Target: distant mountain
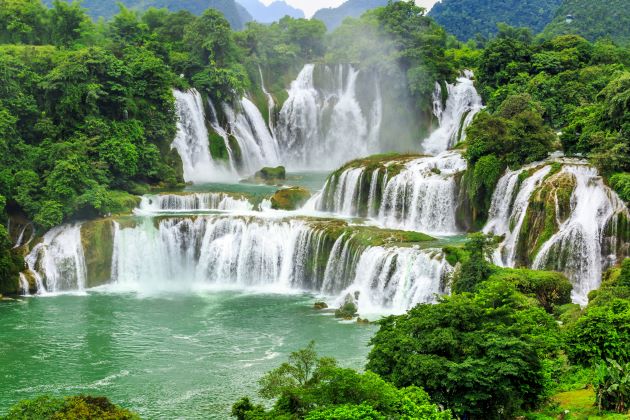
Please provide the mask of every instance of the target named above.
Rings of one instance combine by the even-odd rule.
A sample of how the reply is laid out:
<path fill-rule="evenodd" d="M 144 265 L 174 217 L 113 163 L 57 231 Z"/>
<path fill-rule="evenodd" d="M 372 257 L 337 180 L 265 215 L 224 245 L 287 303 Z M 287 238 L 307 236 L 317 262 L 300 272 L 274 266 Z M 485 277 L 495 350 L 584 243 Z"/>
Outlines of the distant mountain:
<path fill-rule="evenodd" d="M 329 30 L 331 31 L 340 26 L 344 19 L 348 17 L 359 17 L 366 11 L 378 7 L 386 6 L 389 0 L 349 0 L 336 8 L 327 8 L 321 9 L 314 14 L 313 19 L 318 19 L 324 22 Z"/>
<path fill-rule="evenodd" d="M 95 19 L 101 17 L 108 19 L 118 13 L 118 2 L 122 3 L 125 7 L 136 10 L 145 10 L 151 7 L 162 8 L 166 8 L 172 11 L 187 10 L 196 15 L 201 15 L 207 8 L 213 8 L 221 12 L 226 18 L 234 29 L 242 29 L 246 23 L 252 20 L 252 17 L 245 8 L 234 0 L 82 0 L 81 6 L 88 10 L 88 14 Z M 43 0 L 48 6 L 52 5 L 52 0 Z M 72 0 L 65 0 L 69 2 Z"/>
<path fill-rule="evenodd" d="M 564 34 L 578 34 L 590 40 L 595 40 L 602 37 L 609 37 L 616 42 L 622 44 L 630 45 L 630 0 L 608 0 L 604 1 L 582 0 L 564 0 L 558 10 L 554 19 L 544 30 L 543 37 L 548 38 Z"/>
<path fill-rule="evenodd" d="M 237 0 L 251 15 L 255 21 L 262 23 L 270 23 L 275 22 L 286 16 L 289 16 L 295 18 L 304 18 L 305 16 L 303 11 L 293 7 L 282 1 L 275 1 L 267 6 L 258 0 Z"/>
<path fill-rule="evenodd" d="M 504 23 L 518 27 L 529 27 L 533 33 L 540 33 L 550 21 L 554 18 L 562 0 L 442 0 L 434 5 L 429 14 L 433 18 L 449 32 L 455 35 L 458 39 L 465 41 L 474 37 L 478 34 L 488 37 L 496 33 L 496 23 Z M 593 3 L 598 3 L 598 0 L 584 0 Z M 607 7 L 609 2 L 600 2 Z M 619 0 L 624 3 L 629 0 Z"/>

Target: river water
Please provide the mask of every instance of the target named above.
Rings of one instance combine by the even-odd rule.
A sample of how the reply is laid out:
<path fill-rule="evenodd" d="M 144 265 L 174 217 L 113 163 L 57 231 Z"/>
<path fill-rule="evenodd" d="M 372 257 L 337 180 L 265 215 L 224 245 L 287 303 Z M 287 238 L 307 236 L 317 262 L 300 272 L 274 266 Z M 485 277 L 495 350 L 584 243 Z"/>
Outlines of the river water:
<path fill-rule="evenodd" d="M 199 294 L 168 295 L 139 298 L 134 295 L 91 292 L 84 296 L 69 295 L 29 298 L 0 303 L 2 326 L 0 345 L 0 415 L 19 400 L 46 394 L 55 396 L 80 394 L 105 395 L 113 401 L 137 412 L 144 418 L 228 419 L 231 404 L 243 395 L 256 396 L 257 380 L 266 372 L 284 362 L 289 354 L 315 340 L 319 354 L 336 357 L 342 366 L 361 369 L 365 364 L 369 340 L 378 327 L 340 322 L 328 314 L 311 309 L 316 297 L 301 294 L 281 295 L 232 292 L 206 292 Z"/>

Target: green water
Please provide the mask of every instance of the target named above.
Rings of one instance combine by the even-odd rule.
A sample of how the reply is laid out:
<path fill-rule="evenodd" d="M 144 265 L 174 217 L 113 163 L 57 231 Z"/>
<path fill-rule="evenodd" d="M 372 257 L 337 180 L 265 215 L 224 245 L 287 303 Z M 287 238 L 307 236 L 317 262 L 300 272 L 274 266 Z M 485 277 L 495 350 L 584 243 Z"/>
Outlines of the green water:
<path fill-rule="evenodd" d="M 58 395 L 87 394 L 108 396 L 115 402 L 138 412 L 145 418 L 226 419 L 232 402 L 244 395 L 255 396 L 256 381 L 265 372 L 285 361 L 288 353 L 304 346 L 314 338 L 321 354 L 336 357 L 343 366 L 362 368 L 368 351 L 367 343 L 377 327 L 343 323 L 312 309 L 313 297 L 301 295 L 269 295 L 222 292 L 197 295 L 187 295 L 142 299 L 131 295 L 91 294 L 84 296 L 64 296 L 29 298 L 11 302 L 0 302 L 0 413 L 19 400 L 43 394 Z"/>
<path fill-rule="evenodd" d="M 245 182 L 243 183 L 203 183 L 186 186 L 185 191 L 192 192 L 222 192 L 269 196 L 276 192 L 280 188 L 275 185 L 254 184 Z M 307 188 L 313 193 L 322 189 L 329 174 L 328 172 L 291 172 L 287 174 L 287 180 L 280 182 L 284 186 L 299 186 Z"/>

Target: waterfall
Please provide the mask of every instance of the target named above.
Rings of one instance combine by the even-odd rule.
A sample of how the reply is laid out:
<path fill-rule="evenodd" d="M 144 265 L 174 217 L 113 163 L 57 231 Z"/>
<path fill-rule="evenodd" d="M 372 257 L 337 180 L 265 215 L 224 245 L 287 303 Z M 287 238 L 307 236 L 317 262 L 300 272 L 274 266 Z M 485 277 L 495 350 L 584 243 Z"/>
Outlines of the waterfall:
<path fill-rule="evenodd" d="M 274 124 L 274 120 L 275 102 L 273 97 L 266 89 L 263 75 L 262 70 L 260 66 L 258 66 L 260 76 L 261 84 L 261 89 L 267 98 L 268 114 L 268 126 L 271 133 L 275 132 Z"/>
<path fill-rule="evenodd" d="M 21 291 L 23 296 L 30 296 L 30 287 L 29 282 L 25 274 L 23 273 L 19 273 L 19 282 Z"/>
<path fill-rule="evenodd" d="M 540 250 L 533 264 L 535 269 L 552 269 L 564 272 L 574 285 L 573 292 L 573 301 L 585 305 L 588 301 L 588 293 L 599 287 L 603 269 L 605 265 L 605 258 L 602 254 L 602 245 L 605 227 L 614 214 L 618 212 L 627 212 L 625 205 L 603 182 L 596 169 L 585 165 L 564 165 L 563 171 L 572 175 L 575 179 L 576 185 L 571 198 L 571 211 L 570 216 L 560 227 L 559 231 L 548 240 Z"/>
<path fill-rule="evenodd" d="M 335 172 L 327 181 L 321 194 L 315 197 L 307 204 L 316 210 L 330 212 L 346 216 L 370 217 L 377 220 L 381 225 L 390 228 L 421 231 L 434 234 L 453 234 L 458 232 L 456 213 L 458 205 L 458 177 L 466 168 L 466 161 L 456 152 L 445 152 L 435 157 L 403 158 L 385 158 L 376 169 L 367 170 L 364 164 L 355 168 L 355 162 L 351 162 L 348 167 Z"/>
<path fill-rule="evenodd" d="M 179 291 L 212 288 L 259 288 L 266 291 L 310 291 L 331 296 L 345 295 L 348 291 L 360 291 L 359 305 L 371 311 L 405 311 L 417 303 L 433 301 L 435 293 L 443 293 L 442 283 L 450 268 L 438 252 L 413 248 L 385 247 L 358 247 L 353 243 L 352 236 L 343 233 L 332 242 L 326 229 L 303 220 L 269 219 L 238 217 L 205 216 L 196 218 L 172 218 L 160 220 L 157 227 L 150 218 L 135 227 L 127 228 L 117 226 L 115 234 L 112 289 L 150 294 L 160 290 Z"/>
<path fill-rule="evenodd" d="M 380 130 L 383 105 L 378 81 L 374 79 L 369 88 L 374 91 L 374 97 L 362 108 L 357 86 L 360 71 L 349 65 L 339 65 L 335 67 L 309 65 L 305 66 L 296 79 L 291 85 L 288 98 L 281 109 L 276 134 L 285 161 L 298 168 L 331 168 L 354 158 L 380 152 Z M 322 72 L 321 77 L 317 77 L 316 72 Z"/>
<path fill-rule="evenodd" d="M 83 248 L 81 241 L 81 224 L 65 225 L 54 228 L 45 234 L 41 243 L 37 244 L 25 259 L 30 272 L 35 278 L 38 288 L 38 293 L 42 294 L 75 291 L 81 292 L 85 290 L 87 274 Z"/>
<path fill-rule="evenodd" d="M 545 166 L 520 183 L 518 192 L 514 198 L 516 188 L 519 183 L 518 178 L 525 169 L 510 171 L 501 179 L 493 195 L 491 208 L 489 213 L 490 217 L 483 231 L 488 234 L 506 237 L 495 251 L 494 256 L 495 265 L 514 267 L 516 258 L 516 247 L 521 229 L 529 204 L 532 193 L 540 185 L 544 178 L 550 171 L 550 166 Z"/>
<path fill-rule="evenodd" d="M 204 109 L 200 93 L 195 88 L 185 92 L 173 90 L 176 102 L 176 107 L 178 119 L 176 136 L 171 147 L 177 150 L 182 160 L 185 182 L 199 183 L 233 179 L 229 166 L 213 160 L 209 148 L 209 137 L 206 125 Z"/>
<path fill-rule="evenodd" d="M 447 84 L 448 96 L 445 107 L 442 106 L 442 88 L 437 82 L 433 97 L 433 107 L 434 113 L 439 122 L 439 128 L 432 133 L 423 143 L 423 148 L 426 153 L 434 155 L 438 154 L 453 147 L 459 142 L 465 140 L 465 130 L 472 121 L 474 117 L 483 107 L 482 100 L 476 90 L 472 79 L 473 75 L 471 71 L 466 71 L 462 76 L 458 78 L 455 85 Z"/>
<path fill-rule="evenodd" d="M 450 266 L 441 258 L 436 258 L 436 251 L 422 251 L 412 248 L 397 248 L 371 247 L 361 254 L 357 264 L 356 273 L 352 285 L 342 292 L 336 304 L 341 305 L 346 295 L 359 296 L 357 303 L 360 314 L 383 312 L 383 307 L 394 313 L 402 313 L 410 309 L 420 302 L 434 302 L 437 296 L 446 293 L 443 287 L 444 281 L 435 281 L 443 278 L 451 272 Z"/>
<path fill-rule="evenodd" d="M 237 197 L 223 193 L 191 193 L 189 194 L 176 194 L 146 195 L 142 197 L 140 205 L 137 211 L 139 214 L 168 212 L 188 212 L 214 210 L 225 211 L 250 211 L 254 209 L 254 205 L 244 197 Z"/>
<path fill-rule="evenodd" d="M 523 264 L 523 253 L 536 251 L 536 243 L 525 243 L 539 238 L 521 238 L 534 193 L 544 188 L 553 189 L 553 177 L 564 177 L 572 180 L 569 207 L 561 217 L 561 205 L 555 195 L 551 202 L 545 202 L 544 207 L 553 206 L 557 228 L 550 237 L 545 237 L 530 264 L 531 268 L 563 272 L 573 284 L 573 299 L 575 303 L 586 304 L 588 292 L 598 287 L 604 270 L 614 264 L 618 258 L 614 250 L 607 256 L 603 246 L 609 239 L 605 230 L 615 216 L 629 217 L 628 210 L 620 198 L 604 184 L 596 169 L 589 166 L 584 162 L 566 159 L 531 164 L 517 171 L 507 171 L 498 183 L 493 196 L 488 220 L 483 232 L 504 237 L 494 254 L 494 263 L 502 266 L 513 267 Z M 532 213 L 529 217 L 545 217 L 549 209 L 538 209 L 538 213 Z M 539 227 L 543 223 L 539 220 L 529 220 L 527 229 L 531 229 L 535 221 Z M 552 164 L 557 165 L 552 177 Z"/>
<path fill-rule="evenodd" d="M 237 109 L 226 103 L 223 104 L 223 108 L 228 120 L 229 134 L 233 135 L 239 145 L 242 162 L 240 173 L 250 175 L 257 171 L 264 166 L 277 166 L 280 162 L 278 145 L 275 138 L 267 126 L 262 115 L 256 106 L 248 99 L 244 97 L 238 104 Z"/>

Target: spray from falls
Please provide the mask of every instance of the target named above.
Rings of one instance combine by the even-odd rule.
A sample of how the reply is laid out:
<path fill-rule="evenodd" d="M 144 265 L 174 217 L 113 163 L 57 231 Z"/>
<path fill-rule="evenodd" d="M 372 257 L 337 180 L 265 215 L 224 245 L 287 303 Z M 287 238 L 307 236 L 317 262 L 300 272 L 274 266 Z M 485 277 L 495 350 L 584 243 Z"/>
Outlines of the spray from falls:
<path fill-rule="evenodd" d="M 340 65 L 333 68 L 326 66 L 318 67 L 311 64 L 305 66 L 297 78 L 291 85 L 288 98 L 281 109 L 276 132 L 284 160 L 292 166 L 302 168 L 331 168 L 354 158 L 380 152 L 380 130 L 382 115 L 382 101 L 380 89 L 376 80 L 371 84 L 375 94 L 370 103 L 362 108 L 358 95 L 357 86 L 360 71 L 351 66 Z"/>
<path fill-rule="evenodd" d="M 439 128 L 432 133 L 423 143 L 424 153 L 435 155 L 452 148 L 459 142 L 465 140 L 465 131 L 479 111 L 483 109 L 482 99 L 475 89 L 472 72 L 467 71 L 457 79 L 456 85 L 446 84 L 448 97 L 444 108 L 442 105 L 442 88 L 440 84 L 436 83 L 433 99 L 433 104 L 434 113 L 439 122 Z"/>
<path fill-rule="evenodd" d="M 354 162 L 350 163 L 348 168 L 335 172 L 327 181 L 321 194 L 313 198 L 309 205 L 317 210 L 330 212 L 347 216 L 370 217 L 375 219 L 384 226 L 390 228 L 421 231 L 433 234 L 453 234 L 460 230 L 457 225 L 456 211 L 458 206 L 459 175 L 466 169 L 466 161 L 456 152 L 446 152 L 434 157 L 404 158 L 389 158 L 380 163 L 376 169 L 367 169 L 365 165 L 354 166 Z"/>

